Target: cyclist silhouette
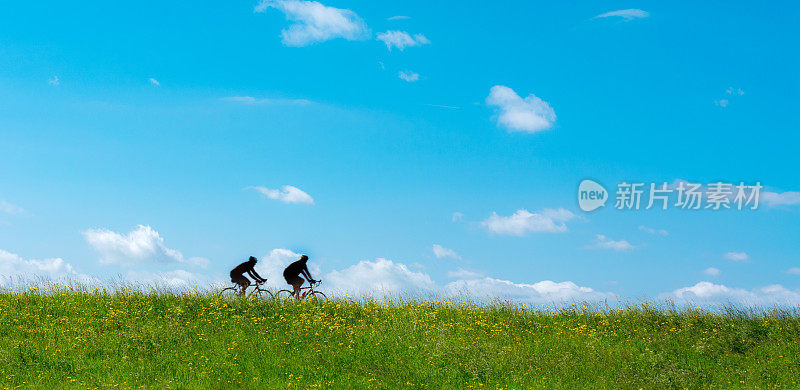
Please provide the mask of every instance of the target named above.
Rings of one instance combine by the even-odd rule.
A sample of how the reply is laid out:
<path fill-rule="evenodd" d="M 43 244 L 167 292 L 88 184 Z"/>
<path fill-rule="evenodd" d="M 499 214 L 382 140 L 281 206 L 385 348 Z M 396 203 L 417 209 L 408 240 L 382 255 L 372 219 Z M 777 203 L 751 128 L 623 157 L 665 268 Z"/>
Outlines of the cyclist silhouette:
<path fill-rule="evenodd" d="M 266 282 L 266 279 L 261 277 L 254 269 L 258 259 L 250 255 L 249 260 L 238 265 L 230 271 L 231 281 L 242 287 L 240 294 L 244 295 L 247 287 L 251 284 L 250 280 L 243 275 L 246 273 L 255 280 L 256 283 L 262 283 Z"/>
<path fill-rule="evenodd" d="M 299 276 L 302 274 L 311 284 L 317 282 L 311 276 L 307 267 L 307 262 L 309 258 L 305 255 L 302 255 L 300 259 L 287 266 L 283 272 L 283 275 L 287 283 L 293 286 L 294 290 L 293 294 L 295 297 L 299 297 L 299 292 L 305 280 Z"/>

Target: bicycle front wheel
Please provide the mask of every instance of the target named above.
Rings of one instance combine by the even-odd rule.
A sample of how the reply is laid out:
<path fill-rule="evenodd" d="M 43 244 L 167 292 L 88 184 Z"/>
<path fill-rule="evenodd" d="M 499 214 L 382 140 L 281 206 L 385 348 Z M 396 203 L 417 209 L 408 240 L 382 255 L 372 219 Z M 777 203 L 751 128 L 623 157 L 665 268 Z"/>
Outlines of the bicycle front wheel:
<path fill-rule="evenodd" d="M 318 291 L 314 291 L 306 296 L 305 299 L 309 301 L 309 302 L 318 303 L 326 302 L 328 300 L 327 296 L 323 293 Z"/>
<path fill-rule="evenodd" d="M 251 297 L 253 297 L 259 299 L 270 300 L 274 299 L 274 295 L 269 291 L 264 289 L 255 289 L 251 295 Z"/>

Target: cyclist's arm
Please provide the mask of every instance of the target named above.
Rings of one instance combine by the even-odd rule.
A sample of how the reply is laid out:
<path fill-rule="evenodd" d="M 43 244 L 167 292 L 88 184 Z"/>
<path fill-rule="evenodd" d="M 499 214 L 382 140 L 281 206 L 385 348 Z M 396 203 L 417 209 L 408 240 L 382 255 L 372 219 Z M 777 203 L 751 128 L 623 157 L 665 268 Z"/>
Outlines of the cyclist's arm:
<path fill-rule="evenodd" d="M 306 277 L 309 282 L 314 281 L 313 277 L 311 277 L 310 273 L 307 268 L 304 268 L 302 271 L 303 275 Z"/>
<path fill-rule="evenodd" d="M 253 269 L 249 270 L 248 269 L 248 274 L 258 283 L 260 283 L 266 280 L 266 279 L 263 278 Z"/>

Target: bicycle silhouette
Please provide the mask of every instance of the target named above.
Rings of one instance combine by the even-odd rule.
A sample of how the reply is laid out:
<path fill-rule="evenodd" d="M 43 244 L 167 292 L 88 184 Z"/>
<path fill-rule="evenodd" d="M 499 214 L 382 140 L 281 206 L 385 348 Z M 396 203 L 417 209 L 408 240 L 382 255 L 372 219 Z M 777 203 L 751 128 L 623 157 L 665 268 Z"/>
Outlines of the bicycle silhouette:
<path fill-rule="evenodd" d="M 248 294 L 246 291 L 245 295 L 249 298 L 254 297 L 264 299 L 272 299 L 275 297 L 274 294 L 265 288 L 261 287 L 266 283 L 266 279 L 264 282 L 251 284 L 248 288 L 253 287 Z M 235 298 L 241 296 L 241 287 L 237 284 L 233 284 L 235 285 L 222 289 L 218 294 L 219 297 L 228 298 Z"/>
<path fill-rule="evenodd" d="M 300 292 L 298 297 L 296 297 L 299 300 L 307 300 L 316 302 L 320 302 L 327 301 L 327 296 L 323 293 L 314 289 L 321 284 L 321 280 L 319 280 L 314 283 L 310 282 L 308 287 L 301 287 Z M 285 290 L 280 290 L 275 293 L 275 297 L 280 300 L 288 300 L 294 297 L 294 293 L 293 290 L 283 289 Z"/>

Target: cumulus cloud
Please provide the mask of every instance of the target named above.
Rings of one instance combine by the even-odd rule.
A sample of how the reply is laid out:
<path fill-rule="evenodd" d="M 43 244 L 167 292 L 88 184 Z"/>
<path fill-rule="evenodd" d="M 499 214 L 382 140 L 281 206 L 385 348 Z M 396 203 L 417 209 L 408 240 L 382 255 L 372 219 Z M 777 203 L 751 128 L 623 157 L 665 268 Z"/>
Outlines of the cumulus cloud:
<path fill-rule="evenodd" d="M 157 80 L 153 78 L 149 78 L 148 80 L 152 85 L 156 86 L 160 86 L 160 84 Z"/>
<path fill-rule="evenodd" d="M 272 98 L 258 98 L 250 96 L 231 96 L 221 98 L 220 100 L 228 102 L 250 105 L 308 105 L 313 103 L 312 101 L 305 99 Z"/>
<path fill-rule="evenodd" d="M 625 240 L 613 240 L 602 234 L 596 235 L 594 246 L 591 246 L 594 248 L 616 250 L 614 251 L 626 251 L 634 249 L 634 246 Z"/>
<path fill-rule="evenodd" d="M 604 13 L 596 16 L 593 18 L 604 18 L 617 17 L 621 18 L 626 21 L 630 21 L 636 19 L 640 19 L 649 17 L 650 15 L 648 12 L 640 9 L 623 9 Z"/>
<path fill-rule="evenodd" d="M 557 282 L 546 280 L 531 284 L 520 283 L 488 277 L 458 280 L 445 285 L 445 290 L 451 295 L 465 295 L 471 297 L 497 299 L 505 299 L 529 303 L 554 303 L 575 302 L 612 300 L 616 299 L 615 294 L 596 291 L 592 288 L 580 286 L 571 281 Z"/>
<path fill-rule="evenodd" d="M 701 304 L 734 304 L 748 306 L 795 305 L 800 304 L 800 291 L 787 289 L 780 285 L 771 285 L 750 290 L 733 288 L 704 281 L 692 286 L 680 288 L 670 293 L 662 294 L 659 297 L 690 305 Z"/>
<path fill-rule="evenodd" d="M 254 190 L 271 199 L 278 200 L 285 203 L 296 204 L 314 204 L 313 198 L 305 192 L 296 187 L 289 185 L 285 185 L 278 189 L 272 189 L 261 186 L 247 187 Z"/>
<path fill-rule="evenodd" d="M 779 193 L 775 192 L 765 191 L 760 194 L 760 201 L 767 205 L 769 207 L 773 207 L 787 205 L 795 205 L 800 204 L 800 192 L 790 191 Z"/>
<path fill-rule="evenodd" d="M 713 267 L 710 267 L 703 271 L 704 274 L 711 276 L 719 276 L 721 273 L 722 272 L 718 269 Z"/>
<path fill-rule="evenodd" d="M 726 259 L 731 261 L 742 262 L 749 261 L 750 257 L 747 253 L 743 252 L 727 252 L 722 256 Z"/>
<path fill-rule="evenodd" d="M 325 276 L 326 283 L 330 283 L 333 291 L 339 294 L 349 294 L 355 296 L 360 296 L 373 294 L 377 296 L 390 296 L 398 294 L 407 295 L 419 295 L 433 292 L 436 286 L 428 274 L 410 270 L 406 265 L 382 258 L 378 258 L 374 261 L 365 260 L 343 270 L 332 271 Z"/>
<path fill-rule="evenodd" d="M 525 209 L 520 209 L 510 216 L 501 216 L 493 211 L 492 215 L 480 224 L 485 227 L 491 232 L 497 234 L 506 235 L 521 236 L 527 233 L 562 233 L 568 230 L 566 222 L 578 217 L 571 212 L 562 208 L 558 209 L 545 209 L 541 212 L 537 213 L 532 213 Z"/>
<path fill-rule="evenodd" d="M 403 80 L 407 82 L 414 82 L 419 80 L 420 76 L 416 73 L 412 71 L 401 71 L 398 73 L 398 77 Z"/>
<path fill-rule="evenodd" d="M 101 255 L 100 262 L 104 264 L 112 264 L 129 265 L 145 263 L 165 264 L 174 263 L 183 263 L 196 266 L 205 267 L 208 263 L 207 259 L 199 257 L 185 258 L 183 254 L 177 250 L 166 247 L 163 239 L 156 230 L 149 226 L 138 225 L 135 229 L 125 235 L 106 229 L 89 229 L 82 233 L 88 244 Z"/>
<path fill-rule="evenodd" d="M 666 230 L 662 229 L 656 229 L 652 228 L 642 225 L 641 224 L 638 228 L 639 230 L 644 231 L 651 234 L 657 235 L 666 236 L 669 234 Z"/>
<path fill-rule="evenodd" d="M 438 244 L 433 244 L 432 250 L 436 258 L 449 258 L 458 260 L 462 258 L 453 250 L 442 246 Z"/>
<path fill-rule="evenodd" d="M 20 207 L 10 203 L 3 200 L 0 200 L 0 212 L 8 214 L 19 214 L 24 212 L 24 210 Z"/>
<path fill-rule="evenodd" d="M 298 47 L 339 38 L 350 40 L 359 40 L 366 39 L 372 34 L 363 20 L 354 11 L 326 6 L 316 1 L 288 0 L 263 0 L 255 7 L 254 12 L 264 12 L 269 8 L 274 8 L 284 13 L 287 20 L 293 22 L 290 26 L 281 31 L 283 45 Z"/>
<path fill-rule="evenodd" d="M 532 94 L 523 99 L 513 89 L 501 85 L 497 85 L 491 88 L 489 96 L 485 99 L 488 105 L 497 107 L 497 123 L 510 131 L 521 131 L 531 133 L 545 130 L 550 128 L 556 119 L 555 113 L 548 103 Z"/>
<path fill-rule="evenodd" d="M 391 51 L 393 47 L 403 50 L 407 47 L 411 47 L 429 44 L 431 43 L 424 35 L 420 34 L 411 35 L 405 31 L 394 31 L 390 30 L 377 35 L 377 39 L 384 42 L 389 50 Z"/>
<path fill-rule="evenodd" d="M 51 281 L 73 281 L 85 283 L 91 283 L 97 279 L 77 272 L 74 267 L 60 258 L 50 258 L 39 260 L 32 259 L 26 260 L 16 254 L 8 252 L 4 250 L 0 250 L 0 286 L 8 285 L 13 279 L 19 279 L 23 281 L 34 281 L 41 278 Z"/>

